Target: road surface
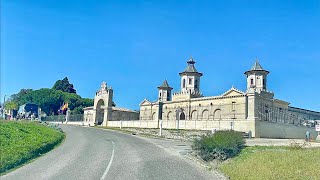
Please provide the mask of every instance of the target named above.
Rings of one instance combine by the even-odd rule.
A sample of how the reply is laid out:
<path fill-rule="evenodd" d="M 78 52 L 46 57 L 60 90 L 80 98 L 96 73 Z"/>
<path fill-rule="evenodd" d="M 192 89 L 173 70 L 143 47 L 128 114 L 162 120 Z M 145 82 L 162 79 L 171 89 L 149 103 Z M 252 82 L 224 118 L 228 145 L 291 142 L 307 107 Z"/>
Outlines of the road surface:
<path fill-rule="evenodd" d="M 200 167 L 194 163 L 189 161 L 182 155 L 178 153 L 171 152 L 162 147 L 143 138 L 138 137 L 109 130 L 105 130 L 101 129 L 61 125 L 67 136 L 65 140 L 62 144 L 52 151 L 24 166 L 19 168 L 12 172 L 0 177 L 1 180 L 5 180 L 12 179 L 17 180 L 21 179 L 25 180 L 44 179 L 66 179 L 70 180 L 75 179 L 79 180 L 102 179 L 122 180 L 139 179 L 147 180 L 156 179 L 161 179 L 165 180 L 173 179 L 190 180 L 213 179 L 220 179 L 221 177 L 215 176 L 212 172 Z"/>

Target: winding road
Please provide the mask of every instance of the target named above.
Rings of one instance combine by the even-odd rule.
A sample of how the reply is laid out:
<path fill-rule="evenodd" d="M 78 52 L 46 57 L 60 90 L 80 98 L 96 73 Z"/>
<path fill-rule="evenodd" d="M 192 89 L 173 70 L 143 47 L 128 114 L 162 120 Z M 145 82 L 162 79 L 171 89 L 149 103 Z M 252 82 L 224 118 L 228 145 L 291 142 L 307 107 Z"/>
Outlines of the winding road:
<path fill-rule="evenodd" d="M 161 143 L 156 143 L 151 139 L 138 137 L 114 131 L 95 128 L 80 127 L 74 126 L 60 125 L 66 134 L 66 138 L 64 142 L 54 150 L 19 168 L 5 175 L 0 177 L 1 180 L 7 180 L 12 179 L 17 180 L 21 179 L 25 180 L 44 179 L 75 179 L 79 180 L 82 179 L 86 180 L 91 179 L 107 179 L 118 180 L 143 179 L 147 180 L 156 179 L 179 179 L 184 180 L 189 179 L 193 180 L 210 179 L 221 179 L 221 177 L 201 167 L 194 162 L 192 162 L 179 153 L 167 150 L 167 144 L 166 140 L 156 140 Z"/>

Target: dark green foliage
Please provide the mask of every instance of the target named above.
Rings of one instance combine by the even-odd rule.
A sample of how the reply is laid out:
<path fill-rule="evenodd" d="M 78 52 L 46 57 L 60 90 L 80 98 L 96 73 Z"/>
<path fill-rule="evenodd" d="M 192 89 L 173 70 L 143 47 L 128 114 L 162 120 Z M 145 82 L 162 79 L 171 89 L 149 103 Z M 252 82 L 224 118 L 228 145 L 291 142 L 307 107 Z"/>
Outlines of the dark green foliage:
<path fill-rule="evenodd" d="M 41 88 L 43 89 L 36 90 L 26 89 L 28 90 L 23 89 L 17 94 L 12 95 L 10 100 L 11 102 L 15 102 L 18 106 L 20 106 L 26 103 L 34 103 L 38 105 L 41 109 L 44 112 L 48 115 L 57 114 L 62 104 L 68 102 L 69 107 L 72 112 L 75 108 L 76 108 L 75 112 L 79 113 L 83 113 L 83 112 L 82 108 L 90 106 L 93 106 L 93 99 L 86 98 L 82 98 L 78 95 L 74 93 L 69 93 L 58 90 L 45 88 Z"/>
<path fill-rule="evenodd" d="M 8 170 L 25 163 L 25 162 L 51 150 L 55 146 L 61 142 L 64 138 L 64 134 L 57 130 L 49 127 L 45 125 L 42 125 L 36 122 L 24 121 L 15 122 L 11 121 L 0 121 L 0 170 L 0 174 Z"/>
<path fill-rule="evenodd" d="M 5 109 L 16 110 L 18 109 L 17 103 L 11 101 L 7 101 L 4 105 Z"/>
<path fill-rule="evenodd" d="M 236 155 L 240 152 L 243 147 L 244 149 L 245 142 L 242 136 L 242 132 L 230 131 L 218 131 L 213 135 L 202 136 L 201 139 L 196 139 L 193 144 L 192 147 L 201 158 L 206 161 L 210 161 L 215 159 L 218 160 L 222 161 L 227 159 Z"/>
<path fill-rule="evenodd" d="M 64 91 L 62 92 L 72 93 L 76 93 L 76 91 L 73 86 L 73 84 L 70 84 L 68 78 L 66 77 L 62 80 L 60 80 L 56 81 L 56 82 L 53 87 L 52 89 L 59 90 Z"/>

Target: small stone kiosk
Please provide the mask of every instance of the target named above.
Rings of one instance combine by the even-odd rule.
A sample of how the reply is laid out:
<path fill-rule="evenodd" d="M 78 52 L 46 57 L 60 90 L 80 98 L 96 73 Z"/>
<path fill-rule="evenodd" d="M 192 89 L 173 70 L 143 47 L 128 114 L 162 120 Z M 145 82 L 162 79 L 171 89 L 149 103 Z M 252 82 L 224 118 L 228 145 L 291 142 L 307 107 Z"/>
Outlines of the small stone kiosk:
<path fill-rule="evenodd" d="M 103 81 L 100 87 L 100 88 L 96 93 L 94 100 L 94 106 L 84 108 L 84 121 L 89 123 L 91 125 L 98 125 L 107 126 L 108 122 L 108 121 L 117 120 L 138 120 L 139 118 L 139 112 L 125 108 L 113 107 L 113 90 L 111 86 L 107 88 L 107 83 Z"/>

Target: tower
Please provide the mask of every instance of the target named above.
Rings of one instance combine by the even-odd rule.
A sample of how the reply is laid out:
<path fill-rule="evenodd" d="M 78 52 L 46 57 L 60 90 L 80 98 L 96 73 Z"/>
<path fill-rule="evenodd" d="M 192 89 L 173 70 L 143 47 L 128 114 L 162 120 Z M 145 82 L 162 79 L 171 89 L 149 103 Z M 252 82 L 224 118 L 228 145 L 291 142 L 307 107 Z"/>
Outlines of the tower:
<path fill-rule="evenodd" d="M 193 59 L 192 56 L 187 62 L 187 66 L 185 70 L 179 74 L 181 77 L 181 92 L 185 92 L 198 93 L 200 92 L 200 79 L 203 74 L 197 71 L 194 65 L 196 63 Z"/>
<path fill-rule="evenodd" d="M 174 89 L 170 87 L 166 79 L 162 84 L 162 85 L 158 87 L 159 92 L 158 97 L 159 101 L 163 102 L 168 101 L 172 100 L 171 99 L 171 90 Z"/>
<path fill-rule="evenodd" d="M 267 76 L 269 73 L 269 71 L 264 70 L 257 60 L 256 61 L 252 68 L 244 73 L 247 77 L 247 91 L 249 91 L 251 89 L 255 89 L 256 92 L 267 91 Z"/>

